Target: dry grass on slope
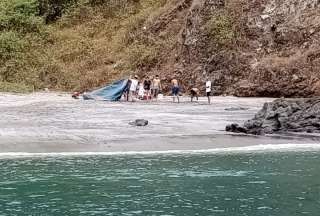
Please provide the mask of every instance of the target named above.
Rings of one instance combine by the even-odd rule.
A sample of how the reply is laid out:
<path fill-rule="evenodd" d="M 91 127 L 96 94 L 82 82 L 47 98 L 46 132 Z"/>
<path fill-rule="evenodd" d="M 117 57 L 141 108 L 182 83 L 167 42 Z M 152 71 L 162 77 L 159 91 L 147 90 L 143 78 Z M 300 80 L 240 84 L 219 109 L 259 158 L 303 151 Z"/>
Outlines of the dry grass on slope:
<path fill-rule="evenodd" d="M 115 7 L 112 14 L 108 13 L 111 6 L 87 7 L 86 6 L 80 7 L 51 27 L 50 31 L 52 35 L 53 40 L 52 44 L 46 47 L 44 56 L 48 57 L 46 62 L 41 70 L 42 72 L 43 81 L 48 87 L 66 90 L 81 90 L 94 88 L 112 80 L 128 76 L 138 68 L 142 68 L 146 65 L 151 65 L 157 61 L 158 52 L 164 45 L 145 37 L 147 30 L 144 25 L 149 19 L 157 17 L 166 3 L 166 1 L 142 0 L 138 2 L 130 2 L 124 7 Z"/>

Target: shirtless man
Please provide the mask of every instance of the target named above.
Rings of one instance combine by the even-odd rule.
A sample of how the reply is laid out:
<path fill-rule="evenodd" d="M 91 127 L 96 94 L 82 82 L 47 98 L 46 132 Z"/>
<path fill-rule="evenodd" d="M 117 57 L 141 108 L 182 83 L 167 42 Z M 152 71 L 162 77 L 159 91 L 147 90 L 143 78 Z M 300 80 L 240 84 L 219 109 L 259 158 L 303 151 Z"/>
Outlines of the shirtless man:
<path fill-rule="evenodd" d="M 179 93 L 180 89 L 179 85 L 178 80 L 174 78 L 173 80 L 172 78 L 171 85 L 172 83 L 172 88 L 173 102 L 175 102 L 175 98 L 176 96 L 179 104 Z"/>
<path fill-rule="evenodd" d="M 153 97 L 157 99 L 158 97 L 158 95 L 162 87 L 161 86 L 161 81 L 159 77 L 159 75 L 156 75 L 154 79 L 153 80 L 152 87 L 152 91 Z"/>

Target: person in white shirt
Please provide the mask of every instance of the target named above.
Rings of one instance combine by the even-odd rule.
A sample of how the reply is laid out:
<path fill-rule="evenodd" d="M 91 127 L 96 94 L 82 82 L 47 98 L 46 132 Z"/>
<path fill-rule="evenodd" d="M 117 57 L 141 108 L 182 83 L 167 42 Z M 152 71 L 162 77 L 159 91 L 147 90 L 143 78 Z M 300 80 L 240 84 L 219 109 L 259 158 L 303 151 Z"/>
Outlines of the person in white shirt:
<path fill-rule="evenodd" d="M 141 81 L 139 84 L 138 97 L 141 101 L 142 100 L 144 99 L 145 92 L 144 85 Z"/>
<path fill-rule="evenodd" d="M 211 95 L 212 83 L 207 77 L 206 85 L 205 83 L 206 87 L 206 95 L 208 99 L 208 102 L 210 105 L 211 101 L 211 97 L 210 99 Z"/>
<path fill-rule="evenodd" d="M 136 75 L 135 74 L 134 79 L 131 79 L 130 93 L 130 97 L 133 102 L 134 98 L 135 96 L 136 98 L 136 96 L 138 85 L 139 80 L 138 82 L 138 76 Z"/>

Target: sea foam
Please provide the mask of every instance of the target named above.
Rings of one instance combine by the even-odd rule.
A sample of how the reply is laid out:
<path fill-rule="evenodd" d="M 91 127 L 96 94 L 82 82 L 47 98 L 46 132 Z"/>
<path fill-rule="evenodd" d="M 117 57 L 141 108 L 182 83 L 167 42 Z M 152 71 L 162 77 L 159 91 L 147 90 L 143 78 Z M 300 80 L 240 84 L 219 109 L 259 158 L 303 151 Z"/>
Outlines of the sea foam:
<path fill-rule="evenodd" d="M 125 155 L 173 155 L 196 154 L 230 154 L 253 153 L 281 152 L 301 152 L 320 151 L 320 143 L 311 143 L 309 144 L 274 144 L 258 145 L 239 147 L 217 148 L 212 149 L 194 150 L 176 150 L 154 151 L 132 151 L 110 152 L 53 152 L 39 153 L 17 152 L 8 152 L 0 153 L 0 158 L 12 158 L 35 157 L 62 157 L 85 156 L 102 156 Z"/>

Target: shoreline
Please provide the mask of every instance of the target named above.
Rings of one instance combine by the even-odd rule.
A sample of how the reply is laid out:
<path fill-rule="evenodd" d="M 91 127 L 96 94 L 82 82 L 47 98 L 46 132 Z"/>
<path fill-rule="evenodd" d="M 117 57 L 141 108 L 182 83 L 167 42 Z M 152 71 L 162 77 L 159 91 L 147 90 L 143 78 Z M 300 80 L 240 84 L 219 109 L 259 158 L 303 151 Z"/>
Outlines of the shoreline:
<path fill-rule="evenodd" d="M 287 150 L 291 151 L 300 150 L 305 151 L 309 149 L 313 150 L 315 149 L 320 150 L 320 138 L 315 136 L 305 137 L 268 136 L 252 136 L 232 134 L 216 134 L 214 135 L 202 135 L 167 137 L 168 136 L 158 137 L 157 142 L 142 141 L 138 138 L 133 140 L 121 139 L 117 139 L 108 143 L 82 143 L 70 140 L 61 141 L 35 140 L 19 141 L 15 140 L 14 143 L 9 141 L 0 140 L 0 157 L 4 155 L 50 155 L 83 155 L 88 154 L 98 155 L 145 154 L 184 153 L 211 152 L 239 152 L 253 151 L 253 152 L 269 150 L 276 151 Z"/>
<path fill-rule="evenodd" d="M 316 145 L 314 143 L 306 144 L 292 144 L 278 144 L 274 145 L 270 144 L 264 145 L 258 145 L 241 147 L 219 148 L 214 149 L 192 150 L 174 150 L 152 151 L 134 151 L 106 152 L 65 152 L 38 153 L 16 152 L 4 152 L 0 153 L 0 160 L 4 159 L 19 158 L 32 158 L 55 157 L 53 158 L 62 157 L 66 157 L 99 156 L 128 156 L 161 155 L 170 155 L 174 156 L 183 155 L 209 155 L 242 154 L 257 154 L 280 153 L 303 152 L 315 152 L 320 153 L 320 144 Z"/>
<path fill-rule="evenodd" d="M 24 92 L 6 92 L 0 91 L 0 97 L 3 96 L 30 96 L 34 96 L 39 95 L 37 96 L 46 95 L 51 95 L 60 96 L 58 97 L 66 96 L 71 98 L 73 92 L 59 91 L 48 91 L 38 90 L 40 91 Z M 260 97 L 253 97 L 249 96 L 245 97 L 243 96 L 229 95 L 213 95 L 210 97 L 215 98 L 233 98 L 254 99 L 252 98 L 259 99 L 269 99 L 274 100 L 279 99 L 281 98 L 269 97 L 262 96 Z M 289 99 L 297 100 L 302 99 L 319 98 L 320 96 L 316 96 L 312 97 L 281 97 L 285 99 Z M 190 95 L 186 93 L 179 96 L 179 97 L 184 98 L 188 98 L 190 103 Z M 199 96 L 199 99 L 207 99 L 207 98 L 204 94 Z M 172 98 L 172 96 L 170 95 L 164 95 L 164 98 Z M 119 101 L 122 102 L 128 102 L 126 101 Z M 116 103 L 118 102 L 114 102 L 112 103 Z"/>
<path fill-rule="evenodd" d="M 263 103 L 274 99 L 261 98 L 212 97 L 212 105 L 205 104 L 206 98 L 200 98 L 200 103 L 184 103 L 176 104 L 169 102 L 172 97 L 166 97 L 162 100 L 157 102 L 139 102 L 135 103 L 73 100 L 70 95 L 58 93 L 43 93 L 31 95 L 20 95 L 0 94 L 0 110 L 2 114 L 0 121 L 0 154 L 17 154 L 21 152 L 33 154 L 62 154 L 77 153 L 82 154 L 86 152 L 106 153 L 115 154 L 133 152 L 208 151 L 216 149 L 249 148 L 253 146 L 270 145 L 300 145 L 311 144 L 316 146 L 320 145 L 320 136 L 309 136 L 301 134 L 292 135 L 260 136 L 251 136 L 235 134 L 225 132 L 225 126 L 231 122 L 241 123 L 250 118 L 262 107 Z M 150 124 L 145 127 L 134 127 L 127 123 L 140 118 L 148 120 Z M 244 108 L 229 111 L 229 108 Z M 182 97 L 186 101 L 190 100 L 186 97 Z"/>

